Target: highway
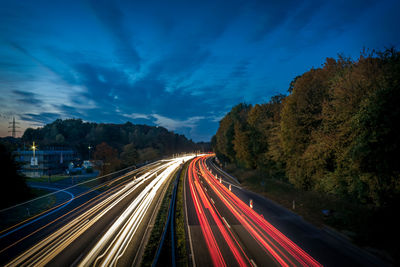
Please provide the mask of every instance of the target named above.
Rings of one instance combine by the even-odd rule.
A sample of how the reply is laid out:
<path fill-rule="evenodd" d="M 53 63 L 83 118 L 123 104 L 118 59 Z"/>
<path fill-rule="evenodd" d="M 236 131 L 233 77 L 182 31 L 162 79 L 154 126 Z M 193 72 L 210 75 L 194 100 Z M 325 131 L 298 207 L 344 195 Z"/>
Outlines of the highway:
<path fill-rule="evenodd" d="M 178 158 L 159 161 L 139 169 L 107 183 L 107 189 L 98 187 L 81 194 L 75 194 L 74 199 L 67 205 L 47 216 L 40 215 L 33 224 L 29 221 L 17 226 L 2 231 L 1 233 L 4 237 L 0 239 L 0 264 L 7 266 L 40 266 L 47 265 L 51 266 L 62 265 L 97 266 L 126 266 L 139 263 L 141 257 L 137 253 L 143 250 L 143 237 L 147 231 L 149 222 L 154 216 L 155 211 L 165 189 L 173 174 L 183 162 L 192 158 L 192 155 Z M 123 182 L 117 183 L 115 182 L 123 178 Z"/>
<path fill-rule="evenodd" d="M 185 215 L 188 238 L 189 259 L 192 266 L 385 266 L 381 261 L 344 240 L 333 237 L 325 232 L 310 225 L 298 216 L 263 197 L 242 188 L 237 180 L 217 167 L 213 162 L 213 155 L 203 155 L 198 157 L 188 156 L 158 161 L 99 184 L 93 187 L 78 185 L 64 188 L 56 194 L 61 194 L 64 200 L 56 204 L 53 208 L 6 229 L 0 230 L 0 266 L 139 266 L 157 211 L 168 185 L 183 162 L 190 161 L 184 182 L 184 197 Z"/>
<path fill-rule="evenodd" d="M 380 266 L 381 262 L 369 254 L 364 252 L 347 242 L 333 238 L 319 229 L 308 224 L 298 216 L 258 195 L 241 188 L 237 180 L 216 167 L 211 161 L 212 156 L 208 155 L 194 159 L 189 166 L 185 183 L 186 222 L 189 239 L 190 254 L 193 266 L 323 266 Z M 250 198 L 253 202 L 250 208 Z"/>

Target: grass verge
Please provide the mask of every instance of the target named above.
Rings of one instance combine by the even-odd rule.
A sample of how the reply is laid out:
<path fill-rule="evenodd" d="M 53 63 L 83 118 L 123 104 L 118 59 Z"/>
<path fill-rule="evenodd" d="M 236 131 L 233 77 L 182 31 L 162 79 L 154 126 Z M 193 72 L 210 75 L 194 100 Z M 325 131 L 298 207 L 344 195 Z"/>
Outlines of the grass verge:
<path fill-rule="evenodd" d="M 142 260 L 141 266 L 151 266 L 156 253 L 168 215 L 169 207 L 172 195 L 173 186 L 173 182 L 176 175 L 175 171 L 172 178 L 169 182 L 168 188 L 165 194 L 161 204 L 156 218 L 147 244 L 143 255 Z"/>
<path fill-rule="evenodd" d="M 29 182 L 49 182 L 49 177 L 47 176 L 40 176 L 42 177 L 34 178 L 27 178 L 26 181 Z M 55 182 L 66 179 L 71 179 L 71 177 L 70 176 L 60 175 L 55 175 L 50 177 L 50 182 Z"/>
<path fill-rule="evenodd" d="M 31 202 L 11 209 L 5 212 L 0 213 L 0 231 L 15 224 L 25 220 L 50 208 L 56 203 L 56 195 L 50 195 L 43 198 L 38 199 Z M 32 199 L 48 194 L 51 191 L 35 188 L 30 188 L 32 195 Z"/>
<path fill-rule="evenodd" d="M 185 220 L 184 213 L 184 203 L 183 194 L 184 194 L 183 190 L 184 180 L 190 161 L 185 163 L 182 169 L 179 180 L 177 192 L 175 217 L 176 229 L 175 234 L 176 232 L 176 257 L 177 263 L 176 261 L 177 266 L 181 266 L 184 267 L 188 266 L 188 256 L 186 244 Z"/>

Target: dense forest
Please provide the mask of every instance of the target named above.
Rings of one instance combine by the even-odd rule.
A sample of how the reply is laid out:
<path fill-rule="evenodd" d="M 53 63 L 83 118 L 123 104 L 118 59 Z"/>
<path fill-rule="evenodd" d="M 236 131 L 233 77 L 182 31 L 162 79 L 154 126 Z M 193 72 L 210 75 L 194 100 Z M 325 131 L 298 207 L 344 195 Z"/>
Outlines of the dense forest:
<path fill-rule="evenodd" d="M 392 49 L 381 52 L 362 53 L 356 61 L 340 56 L 336 59 L 328 58 L 321 68 L 314 68 L 293 80 L 289 87 L 287 96 L 283 95 L 274 96 L 268 103 L 254 105 L 240 104 L 234 107 L 220 122 L 219 128 L 212 140 L 212 147 L 221 161 L 233 163 L 242 168 L 260 170 L 270 178 L 285 180 L 302 190 L 318 191 L 352 199 L 359 202 L 381 207 L 398 203 L 400 188 L 400 165 L 398 161 L 400 153 L 400 135 L 399 131 L 400 113 L 400 53 Z"/>
<path fill-rule="evenodd" d="M 91 152 L 91 158 L 105 161 L 107 163 L 105 172 L 109 172 L 123 167 L 130 166 L 137 163 L 156 159 L 166 155 L 172 155 L 173 153 L 188 152 L 199 150 L 208 149 L 207 143 L 195 143 L 184 136 L 169 131 L 162 127 L 142 125 L 136 125 L 129 122 L 122 124 L 112 124 L 84 122 L 80 119 L 68 119 L 64 120 L 58 119 L 56 121 L 36 129 L 29 128 L 24 132 L 21 142 L 29 144 L 35 141 L 39 146 L 39 148 L 62 147 L 75 149 L 79 156 L 84 159 L 88 159 Z"/>

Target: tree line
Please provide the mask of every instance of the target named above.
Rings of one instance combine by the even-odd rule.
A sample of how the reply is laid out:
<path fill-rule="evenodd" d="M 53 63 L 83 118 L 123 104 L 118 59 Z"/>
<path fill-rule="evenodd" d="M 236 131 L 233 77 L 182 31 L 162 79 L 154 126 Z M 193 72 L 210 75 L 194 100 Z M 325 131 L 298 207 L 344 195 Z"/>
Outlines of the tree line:
<path fill-rule="evenodd" d="M 17 171 L 22 167 L 16 163 L 12 151 L 19 149 L 29 149 L 34 140 L 39 150 L 54 149 L 73 149 L 81 160 L 90 158 L 103 163 L 97 167 L 105 174 L 140 163 L 154 160 L 180 152 L 210 151 L 210 144 L 202 142 L 196 143 L 182 135 L 174 133 L 162 127 L 142 125 L 136 125 L 129 122 L 122 124 L 112 124 L 84 122 L 80 119 L 58 119 L 53 122 L 37 129 L 28 128 L 21 138 L 4 137 L 0 139 L 0 165 L 5 181 L 0 191 L 0 209 L 31 198 L 33 195 L 25 181 L 25 177 Z"/>
<path fill-rule="evenodd" d="M 101 160 L 108 163 L 102 167 L 105 174 L 123 167 L 131 166 L 138 163 L 156 159 L 166 155 L 183 152 L 189 152 L 197 150 L 207 149 L 207 144 L 203 143 L 195 143 L 182 135 L 174 133 L 162 127 L 142 125 L 138 125 L 127 122 L 124 124 L 110 124 L 102 123 L 84 122 L 80 119 L 58 119 L 53 122 L 37 129 L 29 128 L 24 132 L 21 141 L 28 144 L 34 141 L 39 145 L 39 148 L 60 147 L 73 148 L 82 159 L 88 159 L 90 155 L 92 159 Z"/>
<path fill-rule="evenodd" d="M 355 60 L 341 56 L 336 59 L 330 58 L 319 68 L 314 68 L 295 78 L 290 84 L 287 96 L 279 95 L 272 97 L 268 103 L 252 105 L 242 103 L 234 107 L 220 122 L 219 128 L 212 140 L 212 146 L 220 160 L 233 163 L 242 168 L 261 170 L 270 178 L 283 179 L 303 190 L 314 190 L 349 197 L 363 203 L 369 203 L 379 207 L 398 201 L 400 189 L 400 165 L 398 161 L 400 153 L 400 134 L 399 130 L 400 116 L 400 53 L 392 48 L 382 51 L 362 52 L 360 57 Z"/>

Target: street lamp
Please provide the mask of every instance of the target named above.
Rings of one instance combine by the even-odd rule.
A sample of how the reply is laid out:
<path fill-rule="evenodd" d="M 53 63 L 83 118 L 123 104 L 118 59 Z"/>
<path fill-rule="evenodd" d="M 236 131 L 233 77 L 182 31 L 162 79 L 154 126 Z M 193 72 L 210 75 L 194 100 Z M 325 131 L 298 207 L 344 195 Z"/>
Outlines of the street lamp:
<path fill-rule="evenodd" d="M 35 143 L 34 141 L 31 147 L 31 148 L 33 151 L 33 156 L 31 160 L 31 166 L 37 166 L 38 164 L 35 154 L 36 149 L 37 151 L 37 145 L 36 147 Z"/>
<path fill-rule="evenodd" d="M 33 142 L 33 144 L 31 148 L 33 151 L 33 158 L 35 158 L 35 152 L 37 148 L 35 144 L 35 142 Z"/>
<path fill-rule="evenodd" d="M 91 150 L 93 147 L 89 145 L 88 147 L 89 151 L 89 162 L 90 160 L 90 156 Z"/>

